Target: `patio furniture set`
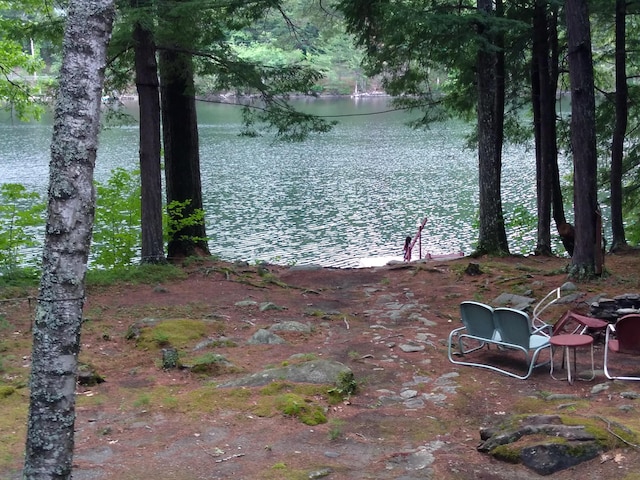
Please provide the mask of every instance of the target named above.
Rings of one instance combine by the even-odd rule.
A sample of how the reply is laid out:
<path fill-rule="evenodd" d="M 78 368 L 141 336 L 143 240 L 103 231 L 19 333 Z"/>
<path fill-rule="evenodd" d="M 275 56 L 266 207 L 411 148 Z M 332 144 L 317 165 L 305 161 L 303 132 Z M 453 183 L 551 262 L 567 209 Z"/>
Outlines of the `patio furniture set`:
<path fill-rule="evenodd" d="M 550 364 L 550 376 L 557 380 L 554 354 L 557 349 L 562 351 L 562 366 L 566 369 L 568 382 L 572 385 L 575 375 L 571 371 L 576 369 L 576 349 L 590 349 L 591 374 L 584 380 L 593 380 L 595 376 L 594 353 L 594 334 L 605 332 L 603 367 L 606 378 L 616 380 L 640 380 L 640 361 L 635 365 L 619 361 L 620 355 L 640 357 L 640 313 L 631 313 L 623 316 L 613 323 L 568 310 L 554 325 L 542 320 L 542 313 L 562 297 L 562 286 L 552 291 L 536 305 L 531 317 L 526 311 L 505 307 L 496 308 L 480 302 L 465 301 L 460 304 L 462 326 L 451 330 L 448 340 L 448 359 L 455 364 L 485 368 L 520 379 L 527 379 L 536 368 Z M 540 353 L 549 350 L 549 360 L 540 360 Z M 514 361 L 514 355 L 524 357 L 524 369 L 521 361 Z M 493 348 L 492 355 L 488 356 L 484 352 Z"/>

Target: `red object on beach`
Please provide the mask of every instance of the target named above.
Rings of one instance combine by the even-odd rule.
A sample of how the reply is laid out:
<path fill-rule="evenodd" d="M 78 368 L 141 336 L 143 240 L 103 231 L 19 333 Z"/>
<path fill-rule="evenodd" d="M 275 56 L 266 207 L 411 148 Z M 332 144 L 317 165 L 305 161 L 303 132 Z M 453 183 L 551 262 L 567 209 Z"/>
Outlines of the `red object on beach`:
<path fill-rule="evenodd" d="M 404 261 L 411 262 L 412 250 L 417 240 L 419 243 L 419 259 L 423 258 L 422 257 L 421 238 L 422 231 L 427 221 L 427 217 L 424 217 L 421 223 L 418 228 L 418 231 L 415 237 L 414 237 L 407 246 L 407 242 L 405 242 L 404 253 Z M 410 237 L 407 237 L 408 241 Z"/>

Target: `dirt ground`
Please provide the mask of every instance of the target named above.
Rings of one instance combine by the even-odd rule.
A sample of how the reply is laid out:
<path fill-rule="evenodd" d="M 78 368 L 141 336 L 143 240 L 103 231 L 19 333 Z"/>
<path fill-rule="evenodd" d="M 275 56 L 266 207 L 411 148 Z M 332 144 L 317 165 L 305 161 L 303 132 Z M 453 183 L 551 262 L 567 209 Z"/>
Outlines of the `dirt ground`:
<path fill-rule="evenodd" d="M 609 382 L 599 370 L 594 381 L 577 381 L 573 384 L 550 378 L 548 366 L 539 368 L 525 381 L 482 369 L 450 364 L 445 345 L 450 331 L 459 325 L 459 303 L 465 299 L 490 303 L 502 293 L 525 294 L 538 299 L 566 281 L 567 258 L 513 257 L 501 259 L 460 259 L 362 269 L 322 269 L 270 266 L 260 273 L 256 267 L 213 262 L 190 264 L 186 278 L 157 285 L 125 285 L 90 289 L 85 307 L 81 361 L 93 365 L 106 382 L 93 386 L 78 386 L 74 479 L 347 479 L 528 479 L 540 476 L 522 466 L 503 463 L 477 451 L 480 428 L 516 413 L 560 413 L 618 422 L 640 432 L 637 400 L 622 397 L 621 392 L 640 392 L 634 382 Z M 286 365 L 295 353 L 342 362 L 354 371 L 359 390 L 345 402 L 331 405 L 321 396 L 312 400 L 326 407 L 327 423 L 311 426 L 276 412 L 259 412 L 263 394 L 259 388 L 219 389 L 216 384 L 272 366 Z M 215 376 L 190 373 L 187 369 L 162 370 L 160 348 L 143 348 L 125 337 L 132 323 L 145 319 L 198 319 L 207 322 L 205 337 L 215 341 L 212 348 L 237 368 Z M 606 256 L 607 277 L 578 285 L 579 300 L 549 312 L 552 321 L 570 307 L 587 314 L 589 301 L 598 295 L 613 296 L 624 293 L 640 293 L 640 253 Z M 638 479 L 639 449 L 629 444 L 586 463 L 552 475 L 553 479 Z M 18 301 L 2 304 L 2 313 L 15 332 L 4 331 L 3 357 L 4 380 L 19 367 L 28 372 L 28 349 L 29 327 L 34 307 Z M 3 460 L 0 478 L 19 478 L 24 439 L 25 408 L 20 407 L 15 424 L 1 424 L 0 437 L 9 442 L 13 458 Z M 311 325 L 311 334 L 283 334 L 286 345 L 247 345 L 246 340 L 258 330 L 288 319 Z M 23 404 L 29 400 L 26 387 L 0 401 L 2 411 L 17 395 Z M 596 369 L 602 369 L 603 338 L 595 337 Z M 464 272 L 470 263 L 477 263 L 482 273 L 474 276 Z M 578 351 L 578 370 L 586 368 L 588 355 Z M 567 394 L 558 401 L 544 400 L 552 394 Z M 599 394 L 591 390 L 600 383 L 609 387 Z M 258 306 L 267 302 L 279 308 L 261 310 Z"/>

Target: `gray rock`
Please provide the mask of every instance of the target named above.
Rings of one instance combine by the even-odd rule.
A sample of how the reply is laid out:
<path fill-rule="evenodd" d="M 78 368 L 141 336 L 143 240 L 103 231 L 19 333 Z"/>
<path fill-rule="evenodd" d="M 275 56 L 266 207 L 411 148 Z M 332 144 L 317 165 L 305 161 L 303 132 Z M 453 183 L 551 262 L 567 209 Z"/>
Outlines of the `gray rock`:
<path fill-rule="evenodd" d="M 547 396 L 546 395 L 545 400 L 549 401 L 564 400 L 571 400 L 578 399 L 580 395 L 574 394 L 551 394 Z"/>
<path fill-rule="evenodd" d="M 418 394 L 419 393 L 415 390 L 405 390 L 400 393 L 400 396 L 405 399 L 410 399 L 416 397 Z"/>
<path fill-rule="evenodd" d="M 408 353 L 417 352 L 421 352 L 425 350 L 425 346 L 421 345 L 407 344 L 402 344 L 399 346 L 401 350 Z"/>
<path fill-rule="evenodd" d="M 261 312 L 267 311 L 270 310 L 284 310 L 287 308 L 279 306 L 278 306 L 271 302 L 264 302 L 262 303 L 261 303 L 259 308 Z"/>
<path fill-rule="evenodd" d="M 235 303 L 234 305 L 238 307 L 244 307 L 257 306 L 258 304 L 258 302 L 251 300 L 243 300 Z"/>
<path fill-rule="evenodd" d="M 251 345 L 272 344 L 283 344 L 287 342 L 277 335 L 267 330 L 263 329 L 260 329 L 252 335 L 252 337 L 246 342 Z"/>
<path fill-rule="evenodd" d="M 219 387 L 258 386 L 263 386 L 275 381 L 287 381 L 301 383 L 326 384 L 336 384 L 345 374 L 352 374 L 351 369 L 339 362 L 324 360 L 314 360 L 290 366 L 269 369 L 250 375 L 219 385 Z"/>
<path fill-rule="evenodd" d="M 317 479 L 326 477 L 332 474 L 333 470 L 332 469 L 327 467 L 328 468 L 324 468 L 309 473 L 308 478 L 311 479 Z"/>
<path fill-rule="evenodd" d="M 514 294 L 506 293 L 506 292 L 501 294 L 493 300 L 493 305 L 504 306 L 512 306 L 512 307 L 524 305 L 526 308 L 535 302 L 535 299 L 530 297 L 526 297 Z"/>
<path fill-rule="evenodd" d="M 283 321 L 273 325 L 269 327 L 269 331 L 275 332 L 276 331 L 289 331 L 307 333 L 311 333 L 311 326 L 308 324 L 304 324 L 300 322 L 294 321 Z"/>
<path fill-rule="evenodd" d="M 524 465 L 541 475 L 548 475 L 592 459 L 599 455 L 603 450 L 603 446 L 599 444 L 593 433 L 589 432 L 587 427 L 579 425 L 564 425 L 560 416 L 552 415 L 534 415 L 526 418 L 507 420 L 502 419 L 499 425 L 481 429 L 480 434 L 482 442 L 478 448 L 479 451 L 489 453 L 496 458 L 511 462 L 518 460 Z M 525 442 L 526 446 L 514 451 L 516 447 L 503 449 L 497 447 L 515 443 L 524 436 L 534 436 L 535 441 Z"/>
<path fill-rule="evenodd" d="M 521 459 L 523 464 L 537 473 L 541 475 L 549 475 L 592 459 L 598 456 L 602 452 L 595 442 L 582 442 L 578 445 L 551 443 L 522 448 Z"/>
<path fill-rule="evenodd" d="M 605 391 L 609 389 L 609 385 L 604 383 L 600 384 L 598 384 L 592 387 L 591 392 L 591 394 L 595 395 Z"/>
<path fill-rule="evenodd" d="M 622 398 L 631 399 L 636 399 L 640 398 L 640 393 L 631 391 L 624 391 L 626 392 L 621 392 L 620 395 Z"/>

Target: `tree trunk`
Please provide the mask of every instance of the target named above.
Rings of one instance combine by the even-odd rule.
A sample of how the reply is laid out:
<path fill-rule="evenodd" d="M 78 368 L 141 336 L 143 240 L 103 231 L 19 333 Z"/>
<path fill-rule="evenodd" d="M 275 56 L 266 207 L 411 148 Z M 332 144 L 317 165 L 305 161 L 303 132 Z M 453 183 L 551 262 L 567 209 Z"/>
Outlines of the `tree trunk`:
<path fill-rule="evenodd" d="M 551 88 L 549 92 L 553 99 L 553 129 L 548 131 L 553 135 L 552 145 L 553 150 L 551 153 L 553 161 L 550 166 L 551 170 L 550 174 L 552 186 L 552 211 L 555 224 L 563 244 L 569 255 L 573 255 L 574 241 L 572 234 L 573 230 L 573 226 L 566 222 L 564 207 L 564 202 L 562 193 L 558 163 L 557 134 L 557 128 L 555 102 L 555 97 L 557 89 L 559 74 L 558 16 L 559 8 L 557 2 L 552 2 L 548 7 L 548 36 L 549 52 L 550 56 L 549 61 L 549 75 Z M 551 121 L 551 115 L 548 120 Z"/>
<path fill-rule="evenodd" d="M 536 255 L 551 255 L 551 232 L 550 234 L 552 188 L 550 175 L 549 140 L 549 121 L 547 104 L 550 100 L 544 97 L 549 94 L 547 86 L 550 82 L 548 65 L 549 57 L 547 18 L 544 0 L 537 0 L 534 8 L 533 31 L 532 66 L 532 98 L 534 118 L 534 130 L 536 153 L 536 181 L 538 221 L 537 226 L 537 242 L 535 250 Z M 555 94 L 552 103 L 554 107 L 552 124 L 555 132 Z"/>
<path fill-rule="evenodd" d="M 610 183 L 611 205 L 612 251 L 623 248 L 627 246 L 625 235 L 622 207 L 623 194 L 622 189 L 622 179 L 624 144 L 628 119 L 628 90 L 626 74 L 626 24 L 626 0 L 616 0 L 615 41 L 616 46 L 615 57 L 615 82 L 616 86 L 615 99 L 615 126 L 612 141 Z"/>
<path fill-rule="evenodd" d="M 162 216 L 162 194 L 160 101 L 155 43 L 151 32 L 138 22 L 134 25 L 136 83 L 139 100 L 140 124 L 139 129 L 140 149 L 139 153 L 141 184 L 141 226 L 142 242 L 141 257 L 142 263 L 160 263 L 165 261 Z M 147 5 L 149 1 L 139 2 L 132 0 L 137 7 Z"/>
<path fill-rule="evenodd" d="M 479 48 L 477 56 L 477 74 L 478 104 L 477 108 L 478 124 L 479 191 L 479 239 L 475 255 L 487 254 L 494 255 L 508 255 L 509 251 L 504 222 L 501 199 L 501 154 L 503 125 L 501 120 L 503 115 L 503 95 L 500 91 L 500 83 L 504 76 L 504 71 L 498 71 L 499 59 L 495 53 L 483 48 Z M 484 11 L 490 16 L 492 12 L 492 0 L 477 0 L 478 9 Z M 487 36 L 487 41 L 492 42 L 481 24 L 478 34 L 482 36 Z"/>
<path fill-rule="evenodd" d="M 595 97 L 589 20 L 587 4 L 587 0 L 568 0 L 564 3 L 567 26 L 569 74 L 570 79 L 572 112 L 571 123 L 571 140 L 574 168 L 575 243 L 570 270 L 570 276 L 575 279 L 584 279 L 594 277 L 602 267 L 596 264 L 596 251 L 602 247 L 596 244 L 596 225 L 598 208 L 597 199 L 597 165 L 595 123 Z"/>
<path fill-rule="evenodd" d="M 171 233 L 167 250 L 169 258 L 173 259 L 196 255 L 209 255 L 204 218 L 195 222 L 180 222 L 203 210 L 201 182 L 198 133 L 192 58 L 188 54 L 164 49 L 160 54 L 160 62 L 163 134 L 165 151 L 165 173 L 168 205 L 175 201 L 185 205 L 180 213 L 169 211 L 170 221 L 178 222 L 180 226 L 176 231 Z"/>
<path fill-rule="evenodd" d="M 71 477 L 74 440 L 76 371 L 80 344 L 80 330 L 85 292 L 85 277 L 95 210 L 93 175 L 97 148 L 102 91 L 107 47 L 115 14 L 113 0 L 73 0 L 68 3 L 59 91 L 55 110 L 51 155 L 48 214 L 43 255 L 43 270 L 34 324 L 30 398 L 24 474 L 25 479 L 66 479 Z"/>
<path fill-rule="evenodd" d="M 537 0 L 534 11 L 534 26 L 533 31 L 534 43 L 533 60 L 536 66 L 537 81 L 539 85 L 538 108 L 539 119 L 536 130 L 539 137 L 536 147 L 541 149 L 537 157 L 538 213 L 538 243 L 535 253 L 543 255 L 552 254 L 551 245 L 550 215 L 552 211 L 557 230 L 566 251 L 572 256 L 574 243 L 573 236 L 573 226 L 567 223 L 565 215 L 558 164 L 556 108 L 556 95 L 558 76 L 557 6 L 550 6 L 546 0 Z"/>

